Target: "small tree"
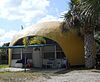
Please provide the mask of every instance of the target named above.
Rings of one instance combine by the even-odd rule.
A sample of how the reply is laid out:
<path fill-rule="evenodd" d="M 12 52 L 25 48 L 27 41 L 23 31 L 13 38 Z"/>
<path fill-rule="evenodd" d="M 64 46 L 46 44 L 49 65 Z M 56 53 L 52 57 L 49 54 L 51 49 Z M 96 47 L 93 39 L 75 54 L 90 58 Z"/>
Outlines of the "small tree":
<path fill-rule="evenodd" d="M 2 61 L 2 60 L 7 60 L 8 57 L 8 55 L 7 55 L 7 50 L 6 49 L 0 49 L 0 61 L 1 61 L 1 63 L 5 64 L 5 62 Z M 7 62 L 6 63 L 7 63 Z"/>
<path fill-rule="evenodd" d="M 28 37 L 24 37 L 23 39 L 23 43 L 26 48 L 29 44 Z"/>
<path fill-rule="evenodd" d="M 36 37 L 33 37 L 29 39 L 27 38 L 29 37 L 24 37 L 23 39 L 23 43 L 26 48 L 28 45 L 41 44 L 46 44 L 46 41 L 44 37 L 38 36 L 34 36 Z"/>
<path fill-rule="evenodd" d="M 6 55 L 6 49 L 0 49 L 0 56 L 2 56 Z"/>
<path fill-rule="evenodd" d="M 29 40 L 29 44 L 45 44 L 46 42 L 46 41 L 43 37 L 37 36 L 35 37 L 34 37 Z"/>

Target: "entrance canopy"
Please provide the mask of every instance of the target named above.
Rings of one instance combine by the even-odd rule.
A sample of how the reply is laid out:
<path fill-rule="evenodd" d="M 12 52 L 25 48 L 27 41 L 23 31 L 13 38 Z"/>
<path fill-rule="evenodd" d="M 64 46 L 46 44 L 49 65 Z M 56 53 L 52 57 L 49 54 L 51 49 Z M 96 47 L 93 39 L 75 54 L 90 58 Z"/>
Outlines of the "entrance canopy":
<path fill-rule="evenodd" d="M 33 45 L 30 45 L 26 46 L 22 45 L 12 46 L 0 46 L 0 49 L 4 49 L 13 48 L 29 48 L 38 47 L 51 46 L 56 46 L 53 44 L 37 44 Z"/>

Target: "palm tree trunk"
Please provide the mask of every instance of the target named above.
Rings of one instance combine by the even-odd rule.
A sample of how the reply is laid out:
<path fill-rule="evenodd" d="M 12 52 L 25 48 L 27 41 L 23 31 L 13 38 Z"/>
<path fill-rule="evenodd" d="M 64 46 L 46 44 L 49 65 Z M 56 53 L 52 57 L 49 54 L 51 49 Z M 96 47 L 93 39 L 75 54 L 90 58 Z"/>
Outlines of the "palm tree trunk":
<path fill-rule="evenodd" d="M 95 61 L 94 54 L 94 35 L 93 31 L 90 33 L 85 33 L 84 36 L 84 41 L 85 55 L 85 64 L 86 68 L 93 68 L 95 64 L 94 61 Z"/>

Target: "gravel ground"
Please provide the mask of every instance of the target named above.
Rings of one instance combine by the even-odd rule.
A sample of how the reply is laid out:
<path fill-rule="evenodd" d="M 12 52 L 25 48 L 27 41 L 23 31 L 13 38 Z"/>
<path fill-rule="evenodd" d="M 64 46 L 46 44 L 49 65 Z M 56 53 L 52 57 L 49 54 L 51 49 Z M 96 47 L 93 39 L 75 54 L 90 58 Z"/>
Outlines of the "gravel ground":
<path fill-rule="evenodd" d="M 49 79 L 45 82 L 100 82 L 100 70 L 76 70 L 63 74 L 61 74 L 57 76 L 51 76 L 51 79 Z"/>
<path fill-rule="evenodd" d="M 73 70 L 72 72 L 72 70 L 68 72 L 69 71 L 62 71 L 58 72 L 53 75 L 49 75 L 47 74 L 41 77 L 40 79 L 41 81 L 36 80 L 38 81 L 33 81 L 36 82 L 100 82 L 100 70 L 92 69 L 90 70 Z"/>
<path fill-rule="evenodd" d="M 61 71 L 55 70 L 34 70 L 36 71 L 31 73 L 33 74 L 30 74 L 30 73 L 26 75 L 25 73 L 25 78 L 22 79 L 21 77 L 21 79 L 17 77 L 12 80 L 11 78 L 6 80 L 7 81 L 2 81 L 4 80 L 0 81 L 1 82 L 100 82 L 100 70 L 92 69 L 88 70 L 66 70 L 68 71 L 64 70 L 59 70 Z M 12 69 L 14 68 L 10 69 L 12 68 L 6 70 L 8 71 L 12 70 L 15 71 L 16 71 L 16 68 Z M 21 69 L 17 69 L 17 71 L 21 71 Z M 36 74 L 35 76 L 36 77 L 32 76 L 33 75 Z M 34 77 L 34 78 L 33 80 L 32 77 Z M 5 71 L 6 69 L 3 70 Z M 2 69 L 1 72 L 3 71 Z M 31 79 L 30 77 L 31 76 Z"/>

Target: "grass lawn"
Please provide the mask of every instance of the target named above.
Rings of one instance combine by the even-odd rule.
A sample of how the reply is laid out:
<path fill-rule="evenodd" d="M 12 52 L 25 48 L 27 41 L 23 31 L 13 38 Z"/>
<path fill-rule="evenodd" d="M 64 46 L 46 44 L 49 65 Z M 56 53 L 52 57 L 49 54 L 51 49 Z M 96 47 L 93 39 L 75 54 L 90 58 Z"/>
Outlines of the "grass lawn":
<path fill-rule="evenodd" d="M 49 73 L 39 70 L 41 71 L 37 71 L 31 70 L 33 71 L 28 71 L 24 72 L 26 71 L 20 72 L 0 72 L 0 82 L 37 82 L 34 80 L 39 80 L 41 77 L 41 80 L 44 78 L 51 78 L 48 76 L 53 74 L 51 72 L 47 72 Z M 42 81 L 38 81 L 41 82 L 42 82 Z"/>
<path fill-rule="evenodd" d="M 37 73 L 27 72 L 0 72 L 0 82 L 25 82 L 23 81 L 27 82 L 26 81 L 28 82 L 30 79 L 31 81 L 38 78 L 41 74 Z"/>
<path fill-rule="evenodd" d="M 4 65 L 0 65 L 0 68 L 9 68 L 9 65 L 3 64 Z"/>

